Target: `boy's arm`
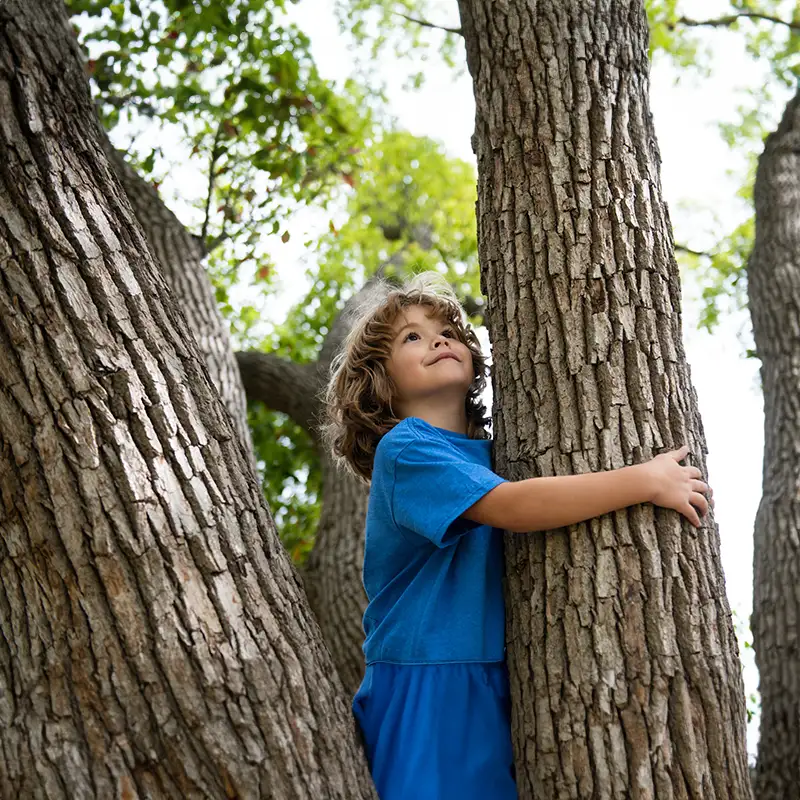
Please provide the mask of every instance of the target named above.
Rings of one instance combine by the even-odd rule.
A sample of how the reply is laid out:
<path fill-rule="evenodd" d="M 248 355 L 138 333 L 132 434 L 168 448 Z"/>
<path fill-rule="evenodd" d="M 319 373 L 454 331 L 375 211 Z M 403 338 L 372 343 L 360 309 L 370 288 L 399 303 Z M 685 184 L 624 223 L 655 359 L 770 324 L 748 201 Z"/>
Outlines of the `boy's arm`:
<path fill-rule="evenodd" d="M 709 487 L 699 479 L 700 473 L 697 468 L 676 463 L 688 453 L 687 447 L 678 451 L 661 455 L 644 464 L 609 471 L 569 476 L 535 478 L 497 485 L 461 515 L 473 521 L 513 532 L 546 531 L 577 523 L 636 504 L 650 502 L 679 511 L 698 527 L 700 523 L 697 508 L 705 515 L 709 505 L 703 493 L 710 493 Z"/>

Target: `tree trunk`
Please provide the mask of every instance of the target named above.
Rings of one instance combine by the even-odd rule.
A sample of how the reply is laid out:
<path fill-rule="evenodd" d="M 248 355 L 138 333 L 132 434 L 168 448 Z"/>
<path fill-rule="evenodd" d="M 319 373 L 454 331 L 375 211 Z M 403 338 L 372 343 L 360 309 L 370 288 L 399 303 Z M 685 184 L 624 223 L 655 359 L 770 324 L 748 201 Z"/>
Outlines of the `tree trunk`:
<path fill-rule="evenodd" d="M 459 0 L 477 107 L 474 141 L 479 173 L 478 226 L 482 279 L 494 355 L 495 451 L 498 472 L 512 479 L 602 470 L 640 462 L 663 450 L 689 443 L 693 462 L 703 470 L 706 445 L 681 341 L 680 288 L 666 207 L 661 197 L 658 153 L 648 102 L 647 24 L 641 1 Z M 745 746 L 745 708 L 738 650 L 724 588 L 717 527 L 709 517 L 697 531 L 675 513 L 645 505 L 551 533 L 506 536 L 508 655 L 512 686 L 512 720 L 520 798 L 684 798 L 732 800 L 750 797 Z"/>
<path fill-rule="evenodd" d="M 204 265 L 207 254 L 202 242 L 190 233 L 166 206 L 155 191 L 125 160 L 122 154 L 103 136 L 104 149 L 124 189 L 157 263 L 188 326 L 202 354 L 211 379 L 225 405 L 233 418 L 236 429 L 250 458 L 254 459 L 251 434 L 248 426 L 246 397 L 231 343 L 229 327 L 218 309 L 214 291 Z"/>
<path fill-rule="evenodd" d="M 755 786 L 756 800 L 783 800 L 800 797 L 800 596 L 797 585 L 800 580 L 800 93 L 788 105 L 778 129 L 768 138 L 759 161 L 755 186 L 756 238 L 748 266 L 748 292 L 757 352 L 761 362 L 765 415 L 765 443 L 762 499 L 755 521 L 754 544 L 754 611 L 752 621 L 756 661 L 760 675 L 761 719 Z"/>
<path fill-rule="evenodd" d="M 361 576 L 369 488 L 334 466 L 325 450 L 319 446 L 318 451 L 323 473 L 321 512 L 313 548 L 302 574 L 308 599 L 322 630 L 345 689 L 351 694 L 355 694 L 364 672 L 362 617 L 367 603 Z M 248 398 L 262 400 L 270 408 L 287 414 L 305 429 L 318 444 L 317 423 L 323 411 L 318 398 L 324 386 L 330 359 L 323 355 L 318 363 L 300 365 L 268 353 L 252 352 L 236 353 Z M 344 311 L 338 320 L 345 321 L 348 315 Z M 344 323 L 342 338 L 350 326 Z"/>
<path fill-rule="evenodd" d="M 364 540 L 369 491 L 366 486 L 353 477 L 338 470 L 331 461 L 328 453 L 320 452 L 323 474 L 323 503 L 314 546 L 304 572 L 304 582 L 310 605 L 314 610 L 334 659 L 341 680 L 347 690 L 355 694 L 363 676 L 365 667 L 362 647 L 364 639 L 362 620 L 367 601 L 362 581 Z"/>
<path fill-rule="evenodd" d="M 63 6 L 58 0 L 7 0 L 0 11 L 0 552 L 0 787 L 3 797 L 198 797 L 345 798 L 374 796 L 344 694 L 296 576 L 277 537 L 254 474 L 182 317 L 155 267 L 141 231 L 100 147 L 100 133 Z"/>

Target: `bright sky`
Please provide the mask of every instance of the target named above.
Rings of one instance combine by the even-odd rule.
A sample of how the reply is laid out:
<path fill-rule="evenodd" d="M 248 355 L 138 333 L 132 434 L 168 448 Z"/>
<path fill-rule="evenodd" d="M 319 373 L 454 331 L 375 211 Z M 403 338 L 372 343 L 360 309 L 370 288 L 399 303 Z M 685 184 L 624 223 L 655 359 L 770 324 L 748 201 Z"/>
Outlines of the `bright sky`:
<path fill-rule="evenodd" d="M 696 330 L 697 306 L 691 299 L 699 293 L 691 276 L 684 278 L 685 343 L 707 436 L 709 480 L 714 489 L 729 601 L 737 616 L 740 629 L 748 623 L 752 605 L 752 525 L 760 498 L 763 439 L 763 416 L 757 361 L 744 359 L 740 330 L 749 331 L 746 313 L 725 320 L 713 336 Z M 743 159 L 732 155 L 718 135 L 717 122 L 732 118 L 743 75 L 753 81 L 761 80 L 757 69 L 741 70 L 742 52 L 733 34 L 710 31 L 708 37 L 714 48 L 712 78 L 676 81 L 676 73 L 663 61 L 653 65 L 651 102 L 662 159 L 662 184 L 676 231 L 676 239 L 698 249 L 713 245 L 711 208 L 727 230 L 742 220 L 746 210 L 733 197 L 746 168 Z M 471 79 L 466 74 L 454 80 L 452 72 L 434 60 L 426 63 L 426 86 L 418 93 L 402 92 L 402 77 L 408 69 L 387 56 L 376 70 L 389 84 L 390 107 L 400 126 L 443 142 L 450 154 L 475 163 L 469 140 L 475 124 Z M 345 40 L 338 35 L 330 0 L 301 0 L 292 15 L 312 40 L 313 53 L 323 76 L 340 81 L 351 72 L 352 64 Z M 690 0 L 683 5 L 683 13 L 696 19 L 725 11 L 728 5 L 714 0 Z M 275 312 L 287 307 L 303 288 L 290 280 L 291 269 L 280 269 L 286 295 L 276 298 Z M 747 694 L 757 691 L 757 675 L 751 650 L 742 649 Z M 748 750 L 754 755 L 757 739 L 757 719 L 748 731 Z M 764 112 L 777 118 L 783 105 Z M 315 221 L 309 216 L 307 224 L 327 225 L 327 219 Z M 302 259 L 300 248 L 285 256 Z M 297 234 L 291 240 L 301 243 L 305 237 Z"/>

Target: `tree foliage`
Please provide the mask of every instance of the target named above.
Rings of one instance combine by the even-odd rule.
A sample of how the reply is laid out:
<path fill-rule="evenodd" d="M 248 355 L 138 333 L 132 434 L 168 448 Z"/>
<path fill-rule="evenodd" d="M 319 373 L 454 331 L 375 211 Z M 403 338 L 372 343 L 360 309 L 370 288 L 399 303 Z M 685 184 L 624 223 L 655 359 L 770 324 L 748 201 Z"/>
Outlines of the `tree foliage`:
<path fill-rule="evenodd" d="M 411 58 L 418 66 L 408 76 L 407 87 L 419 89 L 425 80 L 425 63 L 437 58 L 442 59 L 447 66 L 463 71 L 464 67 L 463 47 L 458 26 L 458 15 L 455 1 L 444 3 L 430 0 L 340 0 L 335 0 L 335 8 L 341 31 L 347 35 L 374 61 L 388 48 L 400 59 Z"/>
<path fill-rule="evenodd" d="M 68 0 L 77 36 L 87 55 L 86 66 L 99 114 L 114 140 L 146 179 L 158 186 L 170 182 L 171 170 L 180 169 L 181 183 L 173 187 L 184 217 L 211 250 L 210 268 L 223 306 L 231 285 L 249 279 L 257 290 L 262 291 L 272 275 L 274 259 L 269 246 L 286 237 L 286 222 L 299 205 L 324 203 L 352 174 L 355 156 L 372 127 L 371 107 L 355 82 L 338 88 L 320 76 L 312 58 L 308 38 L 286 18 L 284 0 L 121 0 Z"/>
<path fill-rule="evenodd" d="M 752 194 L 756 162 L 765 138 L 776 126 L 788 96 L 794 89 L 800 76 L 800 2 L 780 0 L 737 0 L 713 16 L 681 13 L 679 8 L 685 6 L 673 0 L 653 0 L 647 3 L 654 57 L 665 56 L 681 68 L 693 69 L 702 76 L 709 74 L 710 44 L 700 44 L 710 31 L 718 31 L 718 45 L 724 40 L 741 46 L 751 61 L 741 73 L 746 76 L 761 71 L 765 78 L 737 91 L 739 100 L 728 118 L 718 121 L 721 138 L 733 153 L 743 156 L 746 167 L 740 176 L 741 184 L 736 196 L 742 201 L 745 218 L 731 227 L 719 219 L 710 233 L 714 245 L 697 250 L 682 239 L 680 230 L 676 231 L 676 240 L 683 245 L 676 251 L 681 264 L 696 274 L 700 284 L 703 304 L 699 325 L 712 332 L 724 312 L 745 308 L 747 303 L 746 264 L 754 239 L 755 221 L 752 208 Z"/>

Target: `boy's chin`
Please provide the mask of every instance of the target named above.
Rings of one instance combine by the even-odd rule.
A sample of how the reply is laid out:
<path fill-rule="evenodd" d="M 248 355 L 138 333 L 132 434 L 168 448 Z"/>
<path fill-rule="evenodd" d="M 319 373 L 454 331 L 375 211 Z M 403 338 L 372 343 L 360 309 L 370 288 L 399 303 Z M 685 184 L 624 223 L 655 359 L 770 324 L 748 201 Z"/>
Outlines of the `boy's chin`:
<path fill-rule="evenodd" d="M 444 401 L 453 399 L 453 397 L 462 395 L 466 399 L 471 384 L 465 386 L 464 382 L 452 381 L 454 382 L 442 384 L 432 388 L 430 392 L 426 394 L 425 399 L 430 400 L 438 398 Z"/>

